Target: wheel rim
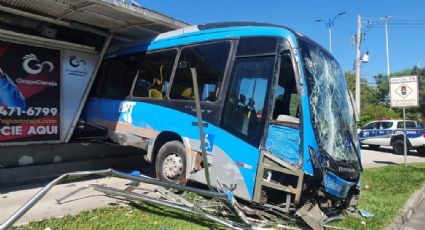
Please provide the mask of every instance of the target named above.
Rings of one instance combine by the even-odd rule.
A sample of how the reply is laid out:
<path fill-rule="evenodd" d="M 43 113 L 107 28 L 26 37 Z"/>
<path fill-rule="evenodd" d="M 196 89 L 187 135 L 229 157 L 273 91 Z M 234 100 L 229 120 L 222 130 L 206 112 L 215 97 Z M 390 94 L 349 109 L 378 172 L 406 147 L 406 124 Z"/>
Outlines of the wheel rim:
<path fill-rule="evenodd" d="M 164 174 L 167 178 L 172 179 L 176 179 L 182 175 L 183 171 L 183 162 L 181 157 L 176 153 L 171 153 L 164 159 L 163 166 L 162 166 Z"/>
<path fill-rule="evenodd" d="M 398 153 L 404 152 L 404 145 L 400 144 L 397 144 L 395 147 L 396 152 L 400 152 Z"/>

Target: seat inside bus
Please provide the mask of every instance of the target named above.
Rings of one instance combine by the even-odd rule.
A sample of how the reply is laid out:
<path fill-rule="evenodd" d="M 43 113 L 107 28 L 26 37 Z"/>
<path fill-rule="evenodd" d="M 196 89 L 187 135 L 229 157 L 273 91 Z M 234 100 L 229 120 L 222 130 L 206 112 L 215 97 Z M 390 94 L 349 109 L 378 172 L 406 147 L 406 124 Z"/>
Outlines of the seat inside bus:
<path fill-rule="evenodd" d="M 158 76 L 153 78 L 153 81 L 150 87 L 148 92 L 149 96 L 149 98 L 153 98 L 162 99 L 164 95 L 163 94 L 163 72 L 164 66 L 162 63 L 159 68 L 159 72 Z"/>
<path fill-rule="evenodd" d="M 218 96 L 219 86 L 221 78 L 221 74 L 216 72 L 213 68 L 208 68 L 208 64 L 194 62 L 188 63 L 190 62 L 184 60 L 179 63 L 173 82 L 170 93 L 170 97 L 174 99 L 194 100 L 194 93 L 191 68 L 195 69 L 197 76 L 197 81 L 199 89 L 199 96 L 201 101 L 215 101 Z M 202 62 L 202 59 L 197 61 Z"/>

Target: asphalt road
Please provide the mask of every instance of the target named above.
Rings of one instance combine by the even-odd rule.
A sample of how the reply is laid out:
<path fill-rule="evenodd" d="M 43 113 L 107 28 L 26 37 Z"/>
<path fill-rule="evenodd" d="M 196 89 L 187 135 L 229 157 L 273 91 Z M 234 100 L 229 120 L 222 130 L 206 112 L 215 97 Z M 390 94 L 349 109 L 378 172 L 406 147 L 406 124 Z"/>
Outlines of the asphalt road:
<path fill-rule="evenodd" d="M 361 152 L 362 160 L 362 164 L 364 168 L 371 168 L 380 167 L 397 164 L 404 164 L 404 155 L 393 154 L 391 147 L 380 147 L 379 151 L 371 150 L 364 146 Z M 413 150 L 408 153 L 406 159 L 408 163 L 425 162 L 425 154 L 419 154 L 415 151 L 417 150 Z"/>

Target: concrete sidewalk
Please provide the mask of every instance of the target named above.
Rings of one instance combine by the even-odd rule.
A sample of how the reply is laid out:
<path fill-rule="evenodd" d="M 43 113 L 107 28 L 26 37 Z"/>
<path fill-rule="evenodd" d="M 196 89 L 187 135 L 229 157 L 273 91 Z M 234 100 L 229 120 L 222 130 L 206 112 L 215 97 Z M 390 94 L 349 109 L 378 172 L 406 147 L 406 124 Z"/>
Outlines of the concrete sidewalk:
<path fill-rule="evenodd" d="M 408 221 L 403 227 L 402 230 L 415 230 L 424 229 L 425 227 L 425 200 L 422 200 L 421 204 L 419 206 L 414 212 L 412 216 Z"/>

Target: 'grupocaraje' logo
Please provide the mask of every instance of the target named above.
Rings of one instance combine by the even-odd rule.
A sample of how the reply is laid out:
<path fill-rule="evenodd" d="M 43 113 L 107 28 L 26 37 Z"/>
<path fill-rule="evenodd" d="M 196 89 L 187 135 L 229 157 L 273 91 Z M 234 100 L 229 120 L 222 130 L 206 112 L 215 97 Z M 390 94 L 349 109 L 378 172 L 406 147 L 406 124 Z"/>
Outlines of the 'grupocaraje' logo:
<path fill-rule="evenodd" d="M 23 69 L 29 74 L 33 75 L 41 73 L 44 68 L 47 68 L 48 73 L 49 72 L 53 71 L 54 67 L 52 63 L 53 62 L 47 61 L 41 62 L 37 57 L 35 54 L 31 53 L 24 56 L 23 59 L 24 60 L 22 64 Z"/>
<path fill-rule="evenodd" d="M 82 64 L 85 65 L 86 65 L 86 61 L 83 59 L 79 59 L 74 55 L 72 55 L 71 57 L 70 55 L 69 62 L 72 67 L 77 67 Z"/>

